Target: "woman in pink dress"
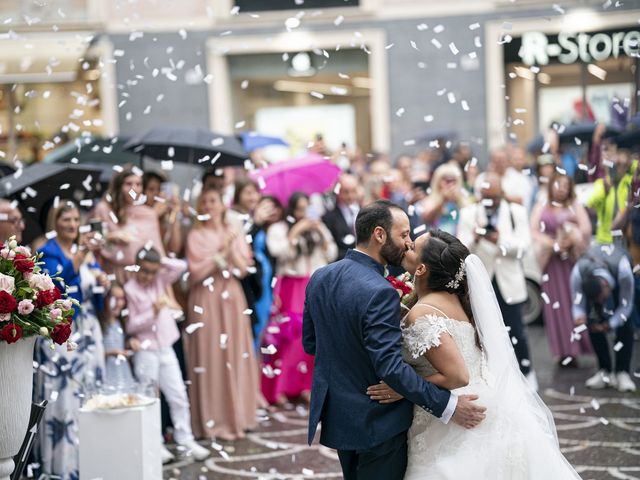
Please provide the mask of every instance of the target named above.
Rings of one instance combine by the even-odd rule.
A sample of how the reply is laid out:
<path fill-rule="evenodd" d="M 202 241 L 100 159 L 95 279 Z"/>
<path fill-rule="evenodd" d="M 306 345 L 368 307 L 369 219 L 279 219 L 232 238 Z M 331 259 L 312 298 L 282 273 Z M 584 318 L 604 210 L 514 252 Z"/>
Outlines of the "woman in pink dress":
<path fill-rule="evenodd" d="M 225 207 L 219 191 L 208 189 L 201 194 L 197 204 L 198 221 L 187 237 L 186 252 L 189 265 L 190 283 L 187 336 L 185 337 L 192 416 L 193 432 L 197 438 L 216 437 L 226 440 L 236 440 L 244 437 L 246 431 L 255 427 L 259 388 L 258 370 L 246 300 L 239 279 L 246 275 L 252 263 L 251 253 L 243 235 L 239 234 L 237 228 L 228 224 L 225 218 Z"/>
<path fill-rule="evenodd" d="M 273 293 L 274 301 L 274 313 L 265 331 L 263 343 L 263 360 L 262 391 L 267 401 L 273 404 L 283 404 L 290 398 L 300 397 L 305 401 L 309 400 L 313 368 L 313 358 L 305 353 L 302 346 L 302 318 L 306 286 L 313 271 L 337 259 L 337 247 L 330 232 L 310 205 L 308 196 L 303 193 L 294 193 L 289 200 L 285 220 L 274 224 L 267 230 L 267 246 L 270 253 L 276 260 L 276 282 Z"/>
<path fill-rule="evenodd" d="M 542 286 L 544 304 L 543 311 L 546 332 L 552 353 L 561 366 L 576 366 L 576 356 L 593 352 L 588 335 L 575 335 L 571 309 L 573 302 L 570 289 L 570 275 L 576 260 L 588 247 L 591 234 L 591 226 L 586 209 L 576 201 L 573 180 L 569 177 L 556 171 L 549 181 L 548 188 L 548 201 L 538 202 L 532 213 L 531 224 L 532 234 L 537 250 L 538 260 L 544 275 Z"/>
<path fill-rule="evenodd" d="M 121 172 L 117 173 L 112 179 L 109 189 L 103 200 L 97 205 L 92 213 L 92 219 L 101 221 L 105 228 L 104 235 L 106 242 L 100 253 L 102 267 L 108 274 L 115 274 L 117 281 L 121 284 L 125 284 L 132 273 L 125 268 L 136 264 L 135 254 L 144 246 L 152 246 L 164 257 L 165 251 L 161 237 L 159 221 L 156 212 L 150 207 L 144 204 L 144 197 L 142 197 L 142 172 L 134 168 L 126 168 Z"/>

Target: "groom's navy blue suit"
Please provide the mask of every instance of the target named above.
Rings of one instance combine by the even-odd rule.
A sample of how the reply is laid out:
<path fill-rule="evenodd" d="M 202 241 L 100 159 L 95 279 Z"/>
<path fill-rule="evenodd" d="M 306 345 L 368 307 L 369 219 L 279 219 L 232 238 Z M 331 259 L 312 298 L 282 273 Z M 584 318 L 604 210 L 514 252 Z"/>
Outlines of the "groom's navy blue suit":
<path fill-rule="evenodd" d="M 402 478 L 406 464 L 406 433 L 413 420 L 413 403 L 440 418 L 448 403 L 451 394 L 425 381 L 401 358 L 400 306 L 398 293 L 383 276 L 384 267 L 364 253 L 349 249 L 344 259 L 319 269 L 311 278 L 306 291 L 303 326 L 303 342 L 305 351 L 315 357 L 308 438 L 309 443 L 313 441 L 318 422 L 322 422 L 320 442 L 324 445 L 338 450 L 346 478 Z M 384 405 L 369 399 L 366 387 L 384 381 L 407 400 Z M 395 455 L 399 459 L 404 455 L 404 465 L 389 465 Z M 388 458 L 386 464 L 377 465 L 375 459 L 380 456 Z M 397 453 L 398 444 L 403 447 L 405 454 Z M 352 472 L 345 462 L 356 464 Z M 399 474 L 390 477 L 387 468 Z M 366 463 L 373 467 L 366 471 Z"/>

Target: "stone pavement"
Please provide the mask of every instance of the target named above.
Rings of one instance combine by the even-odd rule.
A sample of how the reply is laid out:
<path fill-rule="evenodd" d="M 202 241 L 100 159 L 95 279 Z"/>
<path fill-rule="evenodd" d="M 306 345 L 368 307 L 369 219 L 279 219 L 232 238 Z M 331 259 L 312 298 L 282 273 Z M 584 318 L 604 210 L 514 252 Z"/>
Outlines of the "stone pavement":
<path fill-rule="evenodd" d="M 580 369 L 561 369 L 553 364 L 542 326 L 529 327 L 529 334 L 534 367 L 537 373 L 542 396 L 553 412 L 563 453 L 585 480 L 640 479 L 640 394 L 621 394 L 615 390 L 593 391 L 583 388 L 584 380 L 595 371 L 595 360 L 587 357 L 580 359 Z M 339 464 L 335 452 L 318 445 L 306 446 L 306 410 L 303 406 L 291 407 L 263 417 L 257 430 L 240 442 L 213 444 L 213 456 L 202 464 L 185 459 L 165 467 L 164 479 L 186 480 L 277 479 L 341 479 Z M 633 365 L 636 383 L 640 388 L 640 343 L 636 341 Z"/>

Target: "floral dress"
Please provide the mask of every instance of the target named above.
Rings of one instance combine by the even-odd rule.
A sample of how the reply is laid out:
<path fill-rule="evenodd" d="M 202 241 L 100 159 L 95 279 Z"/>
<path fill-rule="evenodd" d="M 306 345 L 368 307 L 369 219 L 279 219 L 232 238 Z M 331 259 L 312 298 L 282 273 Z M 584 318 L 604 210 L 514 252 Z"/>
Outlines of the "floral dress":
<path fill-rule="evenodd" d="M 38 476 L 42 475 L 46 478 L 66 480 L 79 480 L 79 436 L 78 419 L 83 395 L 87 395 L 101 382 L 104 369 L 104 351 L 101 328 L 97 319 L 93 302 L 85 299 L 92 299 L 95 285 L 95 278 L 87 265 L 83 265 L 79 272 L 67 271 L 74 266 L 68 258 L 60 258 L 54 244 L 43 247 L 45 270 L 53 276 L 60 270 L 65 272 L 59 276 L 65 278 L 66 285 L 75 284 L 77 288 L 69 294 L 81 302 L 82 307 L 74 318 L 70 340 L 78 344 L 77 349 L 69 352 L 65 346 L 52 344 L 50 340 L 40 337 L 36 340 L 33 402 L 49 401 L 39 428 L 34 449 L 35 460 L 40 466 Z"/>

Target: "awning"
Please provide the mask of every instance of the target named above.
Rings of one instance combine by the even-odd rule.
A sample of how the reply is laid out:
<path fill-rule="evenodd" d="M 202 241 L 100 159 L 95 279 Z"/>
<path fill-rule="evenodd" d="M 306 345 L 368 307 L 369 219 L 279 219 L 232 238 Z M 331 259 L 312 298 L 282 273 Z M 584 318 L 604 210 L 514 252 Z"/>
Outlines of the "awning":
<path fill-rule="evenodd" d="M 86 53 L 88 47 L 96 34 L 89 32 L 62 32 L 40 33 L 20 33 L 11 32 L 0 34 L 0 84 L 67 82 L 75 80 L 79 71 L 82 67 L 80 61 Z"/>

